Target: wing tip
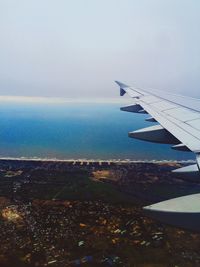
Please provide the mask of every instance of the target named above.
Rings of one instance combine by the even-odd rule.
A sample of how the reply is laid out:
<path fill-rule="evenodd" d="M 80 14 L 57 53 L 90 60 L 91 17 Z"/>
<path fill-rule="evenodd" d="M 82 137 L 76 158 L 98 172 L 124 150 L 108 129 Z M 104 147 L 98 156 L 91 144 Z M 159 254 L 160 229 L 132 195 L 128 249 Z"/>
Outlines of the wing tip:
<path fill-rule="evenodd" d="M 124 89 L 125 88 L 129 87 L 129 86 L 119 81 L 115 80 L 115 83 L 120 86 L 120 88 Z"/>
<path fill-rule="evenodd" d="M 123 96 L 126 92 L 126 90 L 124 89 L 128 88 L 128 85 L 125 84 L 120 82 L 121 81 L 115 81 L 116 84 L 117 82 L 117 84 L 120 88 L 120 96 Z"/>

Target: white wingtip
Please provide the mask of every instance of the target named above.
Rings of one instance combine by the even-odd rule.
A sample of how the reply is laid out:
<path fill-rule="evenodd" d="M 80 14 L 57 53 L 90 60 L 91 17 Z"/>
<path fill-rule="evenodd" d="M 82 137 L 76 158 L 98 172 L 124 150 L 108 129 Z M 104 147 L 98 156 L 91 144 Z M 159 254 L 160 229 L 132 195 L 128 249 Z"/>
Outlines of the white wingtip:
<path fill-rule="evenodd" d="M 116 83 L 121 87 L 119 88 L 125 89 L 123 88 L 128 88 L 129 86 L 125 84 L 118 81 L 115 81 L 115 83 Z"/>

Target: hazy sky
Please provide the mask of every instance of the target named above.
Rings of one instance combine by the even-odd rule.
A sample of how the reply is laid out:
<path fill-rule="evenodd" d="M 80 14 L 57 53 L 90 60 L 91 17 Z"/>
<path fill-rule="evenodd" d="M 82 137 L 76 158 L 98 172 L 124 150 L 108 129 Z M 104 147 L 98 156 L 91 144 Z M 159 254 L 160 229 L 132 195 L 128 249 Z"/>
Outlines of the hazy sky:
<path fill-rule="evenodd" d="M 112 81 L 118 79 L 125 83 L 146 88 L 154 88 L 176 92 L 192 96 L 200 96 L 200 0 L 194 0 L 51 0 L 0 0 L 0 95 L 46 96 L 65 97 L 116 97 L 118 93 L 117 87 Z"/>

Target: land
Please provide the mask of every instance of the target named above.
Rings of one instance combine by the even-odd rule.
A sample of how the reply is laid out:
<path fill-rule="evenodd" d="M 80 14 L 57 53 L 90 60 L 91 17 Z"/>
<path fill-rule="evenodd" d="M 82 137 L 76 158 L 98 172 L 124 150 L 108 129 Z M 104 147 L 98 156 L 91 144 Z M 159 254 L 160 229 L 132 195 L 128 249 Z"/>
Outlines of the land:
<path fill-rule="evenodd" d="M 184 163 L 172 162 L 158 162 L 150 163 L 146 162 L 112 161 L 57 161 L 23 160 L 5 160 L 0 160 L 0 263 L 0 267 L 35 266 L 50 266 L 54 267 L 75 266 L 96 266 L 153 267 L 169 266 L 190 267 L 200 266 L 200 234 L 191 232 L 162 224 L 144 216 L 142 210 L 143 206 L 163 200 L 187 194 L 200 192 L 200 180 L 189 180 L 171 173 L 172 169 L 180 167 Z"/>

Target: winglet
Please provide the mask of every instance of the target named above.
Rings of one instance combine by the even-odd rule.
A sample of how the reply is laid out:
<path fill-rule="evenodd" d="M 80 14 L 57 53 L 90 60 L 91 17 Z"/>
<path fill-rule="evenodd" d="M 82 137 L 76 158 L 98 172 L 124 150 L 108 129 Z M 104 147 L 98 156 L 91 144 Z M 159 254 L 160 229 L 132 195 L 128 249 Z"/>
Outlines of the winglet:
<path fill-rule="evenodd" d="M 123 89 L 129 87 L 129 86 L 125 84 L 118 81 L 115 81 L 120 87 L 121 88 Z"/>
<path fill-rule="evenodd" d="M 128 85 L 122 83 L 118 81 L 114 81 L 120 86 L 120 96 L 122 96 L 127 92 L 123 89 L 128 88 Z"/>

